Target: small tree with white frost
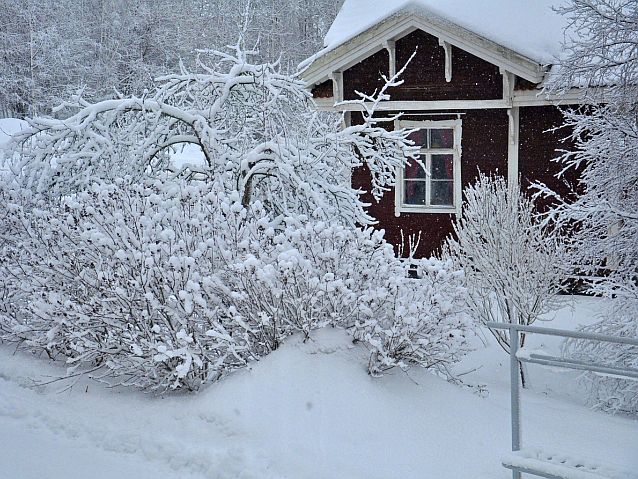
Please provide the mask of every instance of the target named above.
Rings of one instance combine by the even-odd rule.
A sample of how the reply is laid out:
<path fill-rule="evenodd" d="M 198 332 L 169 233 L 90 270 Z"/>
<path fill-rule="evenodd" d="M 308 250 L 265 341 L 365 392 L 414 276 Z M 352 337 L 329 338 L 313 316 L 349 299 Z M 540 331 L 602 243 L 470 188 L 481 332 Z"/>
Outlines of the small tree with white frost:
<path fill-rule="evenodd" d="M 537 219 L 533 201 L 521 192 L 518 186 L 508 185 L 503 177 L 480 174 L 476 182 L 465 189 L 462 213 L 454 225 L 454 235 L 447 239 L 443 255 L 449 257 L 465 272 L 465 282 L 468 289 L 468 308 L 480 323 L 495 322 L 529 325 L 533 323 L 543 314 L 556 308 L 555 296 L 560 290 L 564 273 L 562 247 L 550 230 Z M 501 347 L 508 353 L 511 339 L 507 331 L 490 329 Z M 519 345 L 524 346 L 525 334 L 520 332 Z M 525 386 L 525 377 L 521 368 L 521 377 Z"/>
<path fill-rule="evenodd" d="M 561 198 L 542 184 L 539 190 L 555 199 L 557 205 L 550 213 L 549 219 L 565 229 L 569 238 L 569 255 L 577 278 L 588 285 L 592 294 L 614 298 L 618 306 L 607 312 L 601 322 L 587 329 L 613 336 L 638 337 L 638 206 L 638 9 L 634 0 L 571 0 L 557 10 L 568 18 L 570 24 L 564 54 L 558 61 L 548 84 L 550 91 L 561 93 L 575 86 L 580 86 L 586 108 L 566 109 L 564 126 L 572 132 L 573 150 L 564 152 L 558 160 L 566 170 L 580 169 L 579 195 L 575 199 Z M 592 393 L 592 402 L 603 409 L 636 413 L 637 381 L 586 374 L 585 380 Z M 638 354 L 635 349 L 608 343 L 594 344 L 584 341 L 568 341 L 565 350 L 568 355 L 604 363 L 635 367 Z"/>

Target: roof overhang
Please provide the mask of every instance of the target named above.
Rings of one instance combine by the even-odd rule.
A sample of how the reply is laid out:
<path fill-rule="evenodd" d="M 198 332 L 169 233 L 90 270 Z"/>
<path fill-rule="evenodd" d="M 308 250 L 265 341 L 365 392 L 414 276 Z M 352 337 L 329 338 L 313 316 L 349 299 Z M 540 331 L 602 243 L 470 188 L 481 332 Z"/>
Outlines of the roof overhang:
<path fill-rule="evenodd" d="M 536 61 L 458 25 L 446 19 L 430 13 L 424 15 L 421 11 L 410 8 L 398 12 L 333 49 L 318 53 L 301 73 L 303 80 L 310 86 L 327 81 L 333 72 L 344 71 L 384 48 L 387 41 L 397 40 L 416 30 L 421 30 L 482 59 L 533 83 L 540 83 L 544 78 L 547 68 Z"/>

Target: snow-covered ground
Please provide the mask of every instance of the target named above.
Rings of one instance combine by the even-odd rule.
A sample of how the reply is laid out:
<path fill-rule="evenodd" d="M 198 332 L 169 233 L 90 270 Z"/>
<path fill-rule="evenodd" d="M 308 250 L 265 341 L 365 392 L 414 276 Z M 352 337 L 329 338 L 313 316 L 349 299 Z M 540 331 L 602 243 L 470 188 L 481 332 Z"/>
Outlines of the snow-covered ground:
<path fill-rule="evenodd" d="M 14 118 L 0 118 L 0 146 L 8 140 L 10 136 L 18 132 L 22 129 L 27 127 L 26 121 Z"/>
<path fill-rule="evenodd" d="M 499 461 L 510 445 L 508 359 L 487 335 L 485 349 L 477 337 L 477 348 L 457 370 L 479 369 L 464 376 L 466 383 L 486 385 L 487 393 L 479 395 L 469 388 L 454 386 L 423 371 L 398 372 L 377 380 L 366 375 L 366 350 L 352 345 L 346 333 L 331 329 L 317 332 L 307 344 L 293 337 L 282 348 L 247 370 L 241 371 L 195 395 L 152 396 L 132 391 L 110 390 L 93 382 L 80 382 L 68 391 L 59 382 L 45 386 L 34 385 L 60 373 L 60 367 L 18 352 L 6 345 L 0 347 L 0 477 L 20 479 L 149 478 L 367 478 L 460 478 L 495 479 L 511 477 Z M 574 374 L 533 367 L 529 370 L 533 389 L 522 396 L 525 445 L 542 447 L 638 472 L 638 421 L 595 412 L 585 408 Z M 579 298 L 574 305 L 558 312 L 551 326 L 569 328 L 592 320 L 604 304 L 599 299 Z M 529 345 L 555 351 L 557 342 L 535 339 Z"/>
<path fill-rule="evenodd" d="M 8 155 L 4 150 L 10 140 L 12 135 L 27 127 L 26 121 L 13 118 L 0 118 L 0 171 L 6 170 L 6 159 Z"/>

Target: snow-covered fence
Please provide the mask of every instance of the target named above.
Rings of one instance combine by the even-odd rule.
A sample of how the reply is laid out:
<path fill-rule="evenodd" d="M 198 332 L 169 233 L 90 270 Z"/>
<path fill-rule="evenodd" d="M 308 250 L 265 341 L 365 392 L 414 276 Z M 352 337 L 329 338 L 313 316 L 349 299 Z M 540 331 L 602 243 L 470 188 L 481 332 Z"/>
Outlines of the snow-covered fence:
<path fill-rule="evenodd" d="M 594 479 L 638 479 L 637 475 L 629 475 L 598 464 L 589 464 L 585 461 L 536 450 L 523 450 L 520 414 L 520 386 L 519 371 L 522 363 L 528 363 L 586 371 L 638 380 L 638 369 L 627 368 L 547 355 L 529 351 L 524 348 L 519 349 L 519 341 L 510 341 L 511 416 L 512 442 L 512 454 L 503 459 L 503 465 L 512 471 L 512 479 L 521 479 L 521 472 L 551 479 L 574 479 L 586 477 Z M 487 327 L 495 329 L 508 329 L 511 337 L 518 337 L 520 332 L 628 345 L 638 346 L 638 339 L 627 337 L 617 337 L 600 334 L 523 325 L 488 322 Z"/>

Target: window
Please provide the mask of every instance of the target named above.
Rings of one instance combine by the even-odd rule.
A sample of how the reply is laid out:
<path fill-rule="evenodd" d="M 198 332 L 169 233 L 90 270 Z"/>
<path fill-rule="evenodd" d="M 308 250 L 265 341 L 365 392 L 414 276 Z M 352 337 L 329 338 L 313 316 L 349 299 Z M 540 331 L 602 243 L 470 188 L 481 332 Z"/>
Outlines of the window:
<path fill-rule="evenodd" d="M 461 120 L 448 120 L 446 121 L 400 121 L 397 126 L 401 128 L 418 129 L 408 137 L 421 147 L 420 154 L 417 160 L 413 160 L 398 172 L 395 202 L 395 208 L 397 216 L 402 212 L 427 213 L 460 213 L 461 193 L 461 167 L 460 162 Z"/>

